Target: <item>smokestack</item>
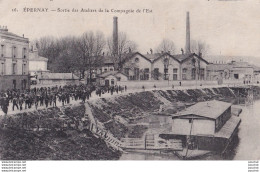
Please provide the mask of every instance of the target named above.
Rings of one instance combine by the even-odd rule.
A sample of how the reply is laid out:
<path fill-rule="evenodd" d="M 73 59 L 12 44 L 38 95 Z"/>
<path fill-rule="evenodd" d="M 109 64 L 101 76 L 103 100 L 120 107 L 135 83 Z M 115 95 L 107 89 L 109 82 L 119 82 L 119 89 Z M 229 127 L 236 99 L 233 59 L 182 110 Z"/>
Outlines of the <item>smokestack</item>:
<path fill-rule="evenodd" d="M 185 54 L 188 54 L 190 53 L 190 25 L 189 16 L 189 12 L 187 12 L 186 17 L 186 48 L 185 46 L 186 50 L 185 52 L 187 53 Z"/>
<path fill-rule="evenodd" d="M 116 17 L 113 17 L 113 55 L 118 55 L 118 17 L 114 16 Z"/>

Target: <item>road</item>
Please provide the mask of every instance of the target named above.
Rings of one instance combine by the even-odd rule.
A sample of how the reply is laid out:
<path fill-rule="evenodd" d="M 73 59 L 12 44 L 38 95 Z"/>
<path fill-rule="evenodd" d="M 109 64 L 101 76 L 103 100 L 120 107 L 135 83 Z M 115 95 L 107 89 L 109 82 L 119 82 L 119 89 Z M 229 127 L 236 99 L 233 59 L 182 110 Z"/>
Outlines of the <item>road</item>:
<path fill-rule="evenodd" d="M 211 85 L 193 86 L 174 86 L 174 88 L 171 87 L 157 88 L 141 89 L 143 88 L 137 89 L 127 90 L 125 93 L 125 91 L 121 93 L 121 92 L 116 93 L 115 91 L 112 96 L 111 93 L 107 93 L 107 92 L 101 95 L 101 97 L 100 97 L 93 92 L 92 95 L 88 101 L 89 101 L 101 98 L 106 98 L 119 96 L 124 95 L 126 95 L 130 93 L 134 93 L 146 91 L 159 90 L 179 90 L 194 89 L 213 88 L 228 87 L 241 86 L 243 85 L 225 85 L 221 84 L 223 85 Z M 34 106 L 34 104 L 31 109 L 24 109 L 20 111 L 15 108 L 14 112 L 12 109 L 12 103 L 10 103 L 9 106 L 8 111 L 8 115 L 10 115 L 25 112 L 30 112 L 36 110 Z M 78 104 L 83 101 L 80 100 L 76 101 L 71 99 L 70 101 L 70 105 L 77 104 Z M 61 107 L 62 106 L 62 102 L 57 101 L 57 107 Z M 46 107 L 44 106 L 38 106 L 38 110 L 41 109 L 46 109 Z M 0 111 L 0 115 L 4 115 L 3 111 L 1 109 Z M 69 104 L 65 104 L 66 106 Z M 50 107 L 49 105 L 48 107 Z"/>

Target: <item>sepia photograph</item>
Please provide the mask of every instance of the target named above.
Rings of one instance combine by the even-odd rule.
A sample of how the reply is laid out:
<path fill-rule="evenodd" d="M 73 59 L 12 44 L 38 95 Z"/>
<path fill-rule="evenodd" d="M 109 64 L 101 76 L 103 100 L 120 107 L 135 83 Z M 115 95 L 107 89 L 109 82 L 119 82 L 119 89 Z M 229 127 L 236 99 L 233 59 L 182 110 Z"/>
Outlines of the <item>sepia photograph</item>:
<path fill-rule="evenodd" d="M 188 0 L 165 1 L 155 0 L 126 0 L 122 1 L 116 0 L 0 0 L 0 160 L 7 163 L 12 160 L 23 161 L 111 160 L 130 161 L 157 160 L 184 161 L 188 160 L 205 161 L 254 160 L 260 160 L 260 51 L 260 1 L 201 0 L 196 1 Z"/>

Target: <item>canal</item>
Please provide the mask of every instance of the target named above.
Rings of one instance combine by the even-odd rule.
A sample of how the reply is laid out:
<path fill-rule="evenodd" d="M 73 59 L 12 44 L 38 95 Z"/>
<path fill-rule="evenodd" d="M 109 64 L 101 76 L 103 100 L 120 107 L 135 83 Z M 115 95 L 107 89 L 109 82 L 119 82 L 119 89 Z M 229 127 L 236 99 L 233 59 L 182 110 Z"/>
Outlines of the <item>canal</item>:
<path fill-rule="evenodd" d="M 215 155 L 207 156 L 201 160 L 255 160 L 260 159 L 260 100 L 256 100 L 253 105 L 244 105 L 240 104 L 239 107 L 242 108 L 242 113 L 239 115 L 242 121 L 239 127 L 238 138 L 234 141 L 235 143 L 230 146 L 226 156 L 224 157 L 219 155 Z M 155 154 L 135 153 L 123 153 L 120 160 L 179 160 L 175 155 L 171 154 Z M 163 121 L 167 123 L 169 119 L 168 117 L 164 117 L 160 116 L 157 121 Z M 151 121 L 151 119 L 146 119 L 142 122 L 148 121 L 146 120 Z M 152 116 L 153 122 L 156 116 Z"/>

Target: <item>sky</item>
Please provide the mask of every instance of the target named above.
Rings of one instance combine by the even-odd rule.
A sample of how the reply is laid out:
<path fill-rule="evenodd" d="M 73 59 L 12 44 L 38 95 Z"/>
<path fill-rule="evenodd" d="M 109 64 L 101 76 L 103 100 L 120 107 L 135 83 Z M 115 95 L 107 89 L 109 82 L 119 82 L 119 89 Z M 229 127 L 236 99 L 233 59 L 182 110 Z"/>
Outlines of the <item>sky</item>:
<path fill-rule="evenodd" d="M 260 0 L 229 1 L 207 0 L 129 0 L 37 0 L 0 0 L 0 25 L 8 27 L 9 31 L 26 37 L 32 40 L 45 36 L 50 36 L 61 37 L 71 35 L 77 36 L 87 31 L 93 31 L 100 30 L 107 36 L 112 35 L 113 25 L 113 16 L 118 16 L 119 32 L 126 32 L 129 38 L 137 43 L 140 52 L 145 53 L 151 49 L 153 49 L 165 38 L 172 40 L 176 46 L 176 53 L 181 53 L 180 49 L 185 47 L 185 40 L 186 12 L 190 11 L 191 40 L 200 40 L 207 43 L 210 47 L 209 54 L 233 56 L 260 56 Z M 71 12 L 72 8 L 77 9 L 108 9 L 110 12 Z M 23 8 L 48 8 L 48 12 L 23 12 Z M 111 12 L 112 8 L 114 10 L 123 10 L 132 9 L 135 13 L 121 13 Z M 57 10 L 58 8 L 71 10 L 68 12 L 55 12 L 49 10 Z M 143 12 L 143 9 L 148 9 L 153 11 L 149 13 Z M 19 12 L 11 12 L 15 7 Z M 135 12 L 139 9 L 141 13 Z"/>

